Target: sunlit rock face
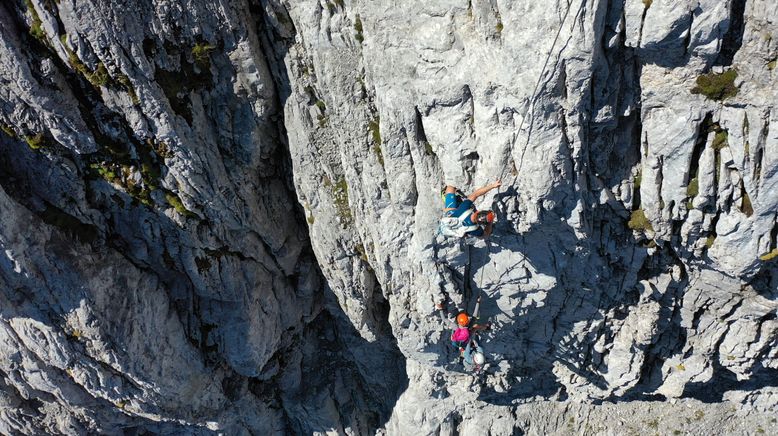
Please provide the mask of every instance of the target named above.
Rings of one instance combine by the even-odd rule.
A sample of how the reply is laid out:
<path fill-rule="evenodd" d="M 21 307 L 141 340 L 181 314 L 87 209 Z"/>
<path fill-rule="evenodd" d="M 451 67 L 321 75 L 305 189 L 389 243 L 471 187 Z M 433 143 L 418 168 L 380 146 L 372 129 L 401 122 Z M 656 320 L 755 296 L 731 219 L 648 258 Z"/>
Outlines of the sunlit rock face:
<path fill-rule="evenodd" d="M 778 137 L 774 4 L 766 0 L 696 1 L 453 1 L 407 2 L 195 0 L 138 2 L 18 0 L 0 7 L 0 433 L 154 432 L 176 434 L 541 434 L 774 432 L 778 387 L 777 335 Z M 498 178 L 503 185 L 475 203 L 496 212 L 498 223 L 487 241 L 459 241 L 438 235 L 442 188 L 449 183 L 468 193 Z M 488 363 L 480 375 L 465 372 L 449 340 L 453 313 L 472 309 L 481 296 L 480 314 L 493 328 L 479 335 Z"/>

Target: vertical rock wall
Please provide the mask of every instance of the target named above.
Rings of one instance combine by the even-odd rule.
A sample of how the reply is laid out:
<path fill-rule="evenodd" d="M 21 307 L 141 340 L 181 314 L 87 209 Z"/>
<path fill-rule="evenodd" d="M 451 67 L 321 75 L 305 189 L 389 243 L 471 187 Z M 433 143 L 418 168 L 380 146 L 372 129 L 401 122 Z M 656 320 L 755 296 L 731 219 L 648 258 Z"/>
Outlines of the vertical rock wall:
<path fill-rule="evenodd" d="M 427 2 L 298 1 L 144 2 L 129 11 L 121 2 L 19 0 L 0 6 L 0 242 L 4 255 L 0 265 L 0 393 L 3 432 L 116 432 L 122 429 L 202 433 L 374 433 L 379 427 L 391 434 L 625 432 L 647 427 L 667 432 L 749 431 L 774 428 L 766 412 L 775 408 L 777 266 L 768 254 L 776 250 L 778 140 L 770 128 L 776 101 L 773 9 L 767 0 L 686 2 L 579 0 L 568 2 L 441 1 Z M 451 183 L 468 192 L 499 177 L 504 185 L 477 204 L 497 211 L 498 223 L 490 242 L 460 243 L 436 235 L 442 185 Z M 472 308 L 478 295 L 494 329 L 480 336 L 490 363 L 481 378 L 463 373 L 448 342 L 452 312 Z M 672 400 L 671 414 L 644 401 Z"/>

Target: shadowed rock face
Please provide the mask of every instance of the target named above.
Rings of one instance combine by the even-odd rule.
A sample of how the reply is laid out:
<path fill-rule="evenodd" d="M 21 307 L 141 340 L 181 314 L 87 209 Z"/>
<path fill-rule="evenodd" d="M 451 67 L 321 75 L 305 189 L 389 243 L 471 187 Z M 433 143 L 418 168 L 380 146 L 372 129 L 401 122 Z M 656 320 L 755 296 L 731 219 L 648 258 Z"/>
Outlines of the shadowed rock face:
<path fill-rule="evenodd" d="M 776 122 L 774 7 L 768 0 L 511 2 L 189 1 L 157 0 L 127 7 L 119 2 L 29 0 L 0 5 L 0 386 L 0 429 L 4 433 L 182 433 L 513 434 L 661 432 L 776 432 L 778 267 L 770 257 L 778 235 L 778 140 Z M 444 183 L 469 192 L 498 177 L 504 185 L 476 203 L 499 217 L 492 239 L 469 244 L 436 235 Z M 457 309 L 472 310 L 477 297 L 493 328 L 479 336 L 489 363 L 479 378 L 464 373 L 447 338 Z"/>

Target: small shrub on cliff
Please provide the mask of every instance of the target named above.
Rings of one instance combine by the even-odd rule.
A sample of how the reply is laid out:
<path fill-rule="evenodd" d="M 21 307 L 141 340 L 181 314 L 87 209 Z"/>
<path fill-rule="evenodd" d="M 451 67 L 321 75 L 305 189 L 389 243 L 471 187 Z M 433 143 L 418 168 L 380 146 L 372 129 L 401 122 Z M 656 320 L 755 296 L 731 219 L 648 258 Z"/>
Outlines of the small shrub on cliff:
<path fill-rule="evenodd" d="M 33 136 L 24 136 L 25 141 L 31 149 L 35 150 L 39 150 L 44 144 L 44 138 L 42 133 L 39 133 Z"/>
<path fill-rule="evenodd" d="M 773 259 L 778 258 L 778 248 L 760 256 L 760 260 L 765 261 L 769 261 Z"/>
<path fill-rule="evenodd" d="M 360 15 L 356 15 L 354 23 L 355 37 L 355 38 L 360 44 L 364 41 L 363 32 L 363 27 L 362 22 L 359 16 Z"/>
<path fill-rule="evenodd" d="M 734 69 L 730 69 L 722 73 L 715 73 L 703 74 L 696 79 L 696 86 L 691 91 L 692 94 L 701 94 L 712 100 L 719 101 L 735 96 L 738 92 L 738 88 L 733 84 L 739 73 Z"/>
<path fill-rule="evenodd" d="M 192 48 L 191 52 L 193 59 L 198 66 L 203 69 L 208 69 L 210 66 L 210 53 L 217 47 L 211 44 L 203 43 L 198 43 Z"/>
<path fill-rule="evenodd" d="M 628 223 L 628 227 L 633 230 L 649 230 L 653 231 L 653 228 L 650 222 L 646 217 L 644 212 L 641 208 L 632 212 L 631 217 Z"/>
<path fill-rule="evenodd" d="M 30 34 L 35 38 L 45 44 L 48 44 L 47 36 L 42 27 L 42 22 L 31 0 L 25 0 L 26 7 L 32 18 L 30 28 Z"/>
<path fill-rule="evenodd" d="M 4 124 L 0 124 L 0 130 L 8 136 L 12 138 L 16 137 L 15 133 L 11 126 L 6 125 Z"/>
<path fill-rule="evenodd" d="M 374 143 L 378 145 L 382 145 L 382 140 L 380 132 L 380 118 L 376 116 L 376 118 L 368 123 L 368 129 L 370 132 Z"/>
<path fill-rule="evenodd" d="M 171 192 L 165 192 L 165 197 L 168 203 L 180 214 L 187 217 L 195 217 L 198 216 L 186 208 L 179 197 L 175 193 Z"/>

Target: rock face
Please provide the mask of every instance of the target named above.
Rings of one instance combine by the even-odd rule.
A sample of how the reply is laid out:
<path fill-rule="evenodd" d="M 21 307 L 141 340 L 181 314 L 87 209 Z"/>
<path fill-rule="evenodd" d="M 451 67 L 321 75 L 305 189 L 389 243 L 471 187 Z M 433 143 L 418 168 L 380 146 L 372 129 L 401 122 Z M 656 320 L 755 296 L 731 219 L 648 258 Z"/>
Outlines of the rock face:
<path fill-rule="evenodd" d="M 0 299 L 0 430 L 8 434 L 122 432 L 261 434 L 476 434 L 776 432 L 778 309 L 778 160 L 776 58 L 774 7 L 768 0 L 508 2 L 482 1 L 386 2 L 239 0 L 217 2 L 157 0 L 128 8 L 123 2 L 19 0 L 0 5 Z M 504 185 L 476 203 L 497 213 L 496 231 L 488 241 L 458 241 L 437 235 L 441 188 L 452 183 L 467 193 L 499 177 Z M 472 310 L 480 295 L 480 314 L 494 325 L 479 336 L 489 361 L 481 375 L 465 373 L 448 338 L 457 309 Z"/>

